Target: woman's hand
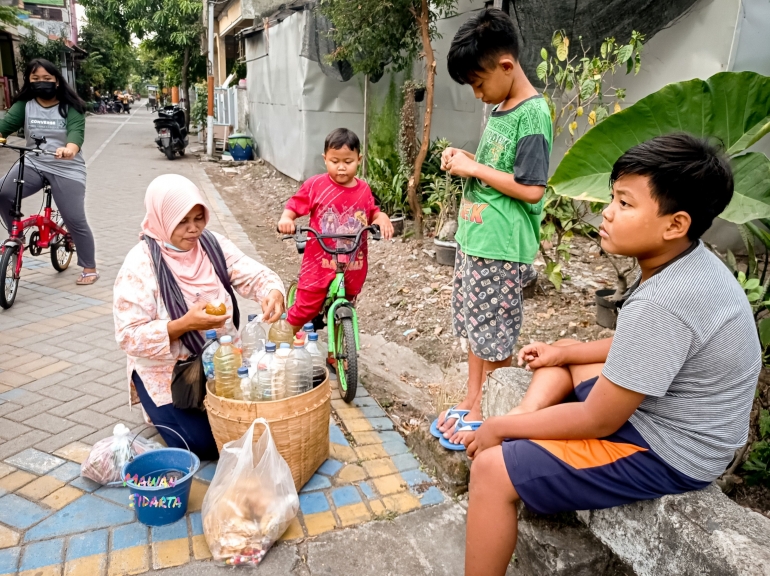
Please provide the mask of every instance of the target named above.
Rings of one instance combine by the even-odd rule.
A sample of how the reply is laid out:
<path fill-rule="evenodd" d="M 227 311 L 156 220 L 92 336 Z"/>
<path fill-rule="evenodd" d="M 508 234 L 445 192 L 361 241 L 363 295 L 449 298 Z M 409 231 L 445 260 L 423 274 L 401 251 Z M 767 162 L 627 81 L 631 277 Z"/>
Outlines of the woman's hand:
<path fill-rule="evenodd" d="M 187 313 L 181 319 L 169 321 L 167 329 L 171 340 L 176 340 L 180 338 L 182 334 L 192 331 L 203 331 L 211 329 L 218 329 L 224 327 L 225 323 L 231 316 L 229 315 L 211 315 L 206 313 L 206 303 L 199 302 L 191 306 Z"/>
<path fill-rule="evenodd" d="M 67 160 L 72 159 L 76 155 L 75 151 L 67 147 L 58 147 L 55 152 L 55 158 Z"/>
<path fill-rule="evenodd" d="M 564 363 L 563 354 L 563 347 L 555 346 L 540 342 L 536 342 L 525 346 L 519 351 L 518 358 L 518 365 L 523 367 L 526 363 L 526 369 L 531 371 L 539 368 L 553 366 L 562 366 Z"/>
<path fill-rule="evenodd" d="M 473 459 L 476 455 L 484 450 L 501 444 L 503 440 L 495 431 L 496 417 L 490 417 L 474 432 L 467 434 L 465 439 L 466 451 L 468 458 Z"/>
<path fill-rule="evenodd" d="M 284 295 L 279 290 L 275 289 L 270 291 L 266 297 L 262 299 L 261 303 L 263 314 L 263 323 L 274 323 L 279 319 L 285 310 Z"/>
<path fill-rule="evenodd" d="M 381 234 L 383 239 L 389 240 L 393 237 L 394 229 L 389 217 L 383 212 L 379 212 L 372 222 L 380 227 Z"/>

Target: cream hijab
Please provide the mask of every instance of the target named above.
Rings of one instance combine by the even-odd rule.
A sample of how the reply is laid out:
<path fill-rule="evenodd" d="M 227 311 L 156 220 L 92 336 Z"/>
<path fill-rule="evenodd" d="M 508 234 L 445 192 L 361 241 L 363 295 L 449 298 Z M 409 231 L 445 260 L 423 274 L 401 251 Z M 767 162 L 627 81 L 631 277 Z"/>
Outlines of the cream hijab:
<path fill-rule="evenodd" d="M 164 260 L 176 279 L 188 306 L 199 302 L 226 301 L 226 290 L 219 280 L 212 264 L 199 242 L 194 248 L 188 251 L 179 251 L 165 246 L 171 244 L 171 236 L 176 227 L 187 214 L 197 205 L 201 205 L 204 210 L 206 225 L 209 221 L 209 210 L 199 189 L 188 179 L 180 175 L 166 174 L 155 178 L 148 187 L 145 198 L 146 215 L 142 224 L 142 233 L 156 240 L 161 250 Z"/>

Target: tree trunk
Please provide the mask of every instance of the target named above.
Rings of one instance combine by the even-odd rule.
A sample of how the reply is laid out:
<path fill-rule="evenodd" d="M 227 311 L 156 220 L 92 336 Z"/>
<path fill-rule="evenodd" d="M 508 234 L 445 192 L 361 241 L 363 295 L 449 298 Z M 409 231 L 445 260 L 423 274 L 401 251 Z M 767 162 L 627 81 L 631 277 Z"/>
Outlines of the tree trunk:
<path fill-rule="evenodd" d="M 184 111 L 185 115 L 185 122 L 187 130 L 189 131 L 190 117 L 190 94 L 188 76 L 189 76 L 190 56 L 190 45 L 185 46 L 184 55 L 181 73 L 181 80 L 183 93 L 185 101 Z"/>
<path fill-rule="evenodd" d="M 436 66 L 435 58 L 431 43 L 429 27 L 430 17 L 428 0 L 421 0 L 421 11 L 418 20 L 426 65 L 426 108 L 424 118 L 422 139 L 420 148 L 415 161 L 413 174 L 409 181 L 407 191 L 409 204 L 414 216 L 415 224 L 415 235 L 420 240 L 423 235 L 423 218 L 421 202 L 417 190 L 420 183 L 422 166 L 426 158 L 430 143 L 430 136 L 433 107 Z"/>

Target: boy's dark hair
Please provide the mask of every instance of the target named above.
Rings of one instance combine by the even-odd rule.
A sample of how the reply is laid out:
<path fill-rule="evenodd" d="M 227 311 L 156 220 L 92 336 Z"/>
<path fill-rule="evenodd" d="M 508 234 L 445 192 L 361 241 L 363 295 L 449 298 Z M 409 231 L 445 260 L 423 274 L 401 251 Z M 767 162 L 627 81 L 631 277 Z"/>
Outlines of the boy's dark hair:
<path fill-rule="evenodd" d="M 713 219 L 723 212 L 731 200 L 734 188 L 733 176 L 729 161 L 720 147 L 686 133 L 676 133 L 653 138 L 628 150 L 614 164 L 610 178 L 610 186 L 621 177 L 628 175 L 641 175 L 649 178 L 652 197 L 659 205 L 658 215 L 665 215 L 683 211 L 690 215 L 691 223 L 688 233 L 689 239 L 696 240 L 711 226 Z"/>
<path fill-rule="evenodd" d="M 453 80 L 461 84 L 470 84 L 478 72 L 491 70 L 496 65 L 496 61 L 501 55 L 509 54 L 518 61 L 519 51 L 519 42 L 515 27 L 510 17 L 501 10 L 488 7 L 472 17 L 461 26 L 453 38 L 447 58 L 448 71 Z"/>
<path fill-rule="evenodd" d="M 352 151 L 356 151 L 360 153 L 361 148 L 358 136 L 352 131 L 346 128 L 339 128 L 332 131 L 326 138 L 324 145 L 324 154 L 330 149 L 338 150 L 344 147 L 348 147 Z"/>

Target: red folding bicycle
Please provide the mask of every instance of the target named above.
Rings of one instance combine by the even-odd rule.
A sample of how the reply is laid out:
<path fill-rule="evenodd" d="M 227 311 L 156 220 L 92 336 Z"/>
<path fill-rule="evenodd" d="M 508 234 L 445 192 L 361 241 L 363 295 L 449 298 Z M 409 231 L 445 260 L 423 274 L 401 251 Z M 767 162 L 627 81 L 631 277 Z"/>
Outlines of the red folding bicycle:
<path fill-rule="evenodd" d="M 0 147 L 9 148 L 19 152 L 19 168 L 16 183 L 16 196 L 11 214 L 12 224 L 9 237 L 0 248 L 0 307 L 7 309 L 13 305 L 17 295 L 24 253 L 27 249 L 32 256 L 39 256 L 45 249 L 50 248 L 51 263 L 56 271 L 61 272 L 68 268 L 75 248 L 71 237 L 58 211 L 52 210 L 52 196 L 50 183 L 43 177 L 44 210 L 42 214 L 37 214 L 24 219 L 21 211 L 24 183 L 25 158 L 29 154 L 44 154 L 53 155 L 53 152 L 43 150 L 39 147 L 47 142 L 45 137 L 31 136 L 35 143 L 35 148 L 20 147 L 7 144 L 5 137 L 0 139 Z M 28 244 L 26 242 L 26 231 L 31 228 L 37 228 L 30 235 Z"/>

